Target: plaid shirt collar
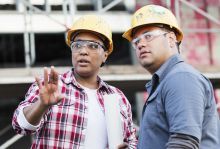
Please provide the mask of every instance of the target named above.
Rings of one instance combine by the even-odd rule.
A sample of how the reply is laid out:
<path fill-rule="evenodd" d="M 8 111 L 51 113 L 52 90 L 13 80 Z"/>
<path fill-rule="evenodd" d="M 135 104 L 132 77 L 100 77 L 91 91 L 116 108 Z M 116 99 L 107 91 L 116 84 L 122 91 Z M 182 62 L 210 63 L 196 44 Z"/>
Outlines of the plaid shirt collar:
<path fill-rule="evenodd" d="M 71 83 L 75 86 L 80 89 L 82 89 L 78 82 L 77 82 L 73 72 L 74 70 L 74 68 L 72 68 L 72 69 L 68 71 L 61 76 L 61 80 L 66 84 L 70 84 Z M 105 90 L 109 90 L 109 86 L 98 76 L 97 75 L 98 81 L 96 82 L 100 85 L 99 86 L 98 90 L 104 89 Z"/>

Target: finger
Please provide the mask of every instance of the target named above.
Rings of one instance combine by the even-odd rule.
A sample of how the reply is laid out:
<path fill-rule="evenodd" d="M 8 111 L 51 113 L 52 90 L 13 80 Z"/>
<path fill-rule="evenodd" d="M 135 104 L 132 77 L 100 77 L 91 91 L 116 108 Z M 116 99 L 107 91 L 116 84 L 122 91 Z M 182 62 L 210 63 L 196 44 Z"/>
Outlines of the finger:
<path fill-rule="evenodd" d="M 50 70 L 49 77 L 49 83 L 53 83 L 53 69 L 52 65 Z"/>
<path fill-rule="evenodd" d="M 64 94 L 59 94 L 57 98 L 58 98 L 59 101 L 63 100 L 61 99 L 68 97 Z"/>
<path fill-rule="evenodd" d="M 51 66 L 51 70 L 50 75 L 51 83 L 58 85 L 58 74 L 55 70 L 54 66 Z"/>
<path fill-rule="evenodd" d="M 48 86 L 48 72 L 47 67 L 44 67 L 44 85 L 47 86 Z"/>
<path fill-rule="evenodd" d="M 57 84 L 58 89 L 58 93 L 62 94 L 63 92 L 62 93 L 63 88 L 63 84 L 61 80 L 58 80 L 58 86 Z"/>
<path fill-rule="evenodd" d="M 55 103 L 59 103 L 62 99 L 66 97 L 64 94 L 59 94 L 55 93 L 54 95 L 55 97 L 53 102 Z"/>
<path fill-rule="evenodd" d="M 42 87 L 42 85 L 40 79 L 36 76 L 35 75 L 35 79 L 40 90 Z"/>

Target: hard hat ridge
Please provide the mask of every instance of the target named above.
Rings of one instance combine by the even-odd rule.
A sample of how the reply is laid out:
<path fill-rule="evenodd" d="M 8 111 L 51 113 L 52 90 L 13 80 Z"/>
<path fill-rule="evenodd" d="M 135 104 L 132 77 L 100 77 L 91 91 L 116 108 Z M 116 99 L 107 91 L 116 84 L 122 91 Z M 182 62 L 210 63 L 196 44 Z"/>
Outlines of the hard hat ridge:
<path fill-rule="evenodd" d="M 179 41 L 180 43 L 183 37 L 183 33 L 178 24 L 178 22 L 176 18 L 172 12 L 166 8 L 158 5 L 147 5 L 143 7 L 136 11 L 132 17 L 131 24 L 131 28 L 126 31 L 123 35 L 123 37 L 130 41 L 132 40 L 133 31 L 140 27 L 150 25 L 152 26 L 160 24 L 164 25 L 168 27 L 176 33 L 178 43 Z"/>
<path fill-rule="evenodd" d="M 81 32 L 90 32 L 95 33 L 99 38 L 100 36 L 102 41 L 103 40 L 105 45 L 107 45 L 106 47 L 108 51 L 108 55 L 109 54 L 113 51 L 113 49 L 112 32 L 110 27 L 105 20 L 100 17 L 101 16 L 93 15 L 87 15 L 83 16 L 76 21 L 74 23 L 70 30 L 67 33 L 67 41 L 66 41 L 68 46 L 70 46 L 71 40 L 72 42 L 72 37 Z"/>

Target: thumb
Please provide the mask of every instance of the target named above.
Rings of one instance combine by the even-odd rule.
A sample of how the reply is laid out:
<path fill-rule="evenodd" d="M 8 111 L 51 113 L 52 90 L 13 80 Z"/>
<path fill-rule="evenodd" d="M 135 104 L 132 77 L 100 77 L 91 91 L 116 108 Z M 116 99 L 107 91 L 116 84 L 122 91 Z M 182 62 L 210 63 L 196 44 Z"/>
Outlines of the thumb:
<path fill-rule="evenodd" d="M 64 94 L 59 94 L 57 97 L 58 101 L 60 101 L 64 98 L 66 98 L 66 95 Z"/>

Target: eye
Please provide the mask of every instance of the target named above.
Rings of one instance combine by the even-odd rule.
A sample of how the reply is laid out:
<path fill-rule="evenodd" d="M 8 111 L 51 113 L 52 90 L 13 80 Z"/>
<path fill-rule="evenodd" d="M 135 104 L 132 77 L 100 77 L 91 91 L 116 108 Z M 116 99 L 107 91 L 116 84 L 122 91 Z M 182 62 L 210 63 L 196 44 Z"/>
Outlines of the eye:
<path fill-rule="evenodd" d="M 152 35 L 148 34 L 145 34 L 144 37 L 147 41 L 148 40 L 152 38 Z"/>
<path fill-rule="evenodd" d="M 132 41 L 132 42 L 135 46 L 140 42 L 140 38 L 137 38 Z"/>
<path fill-rule="evenodd" d="M 82 47 L 83 46 L 79 43 L 75 43 L 74 48 L 77 48 L 78 49 Z"/>
<path fill-rule="evenodd" d="M 140 41 L 140 39 L 137 39 L 134 43 L 136 46 Z"/>
<path fill-rule="evenodd" d="M 71 48 L 77 50 L 75 49 L 80 49 L 82 47 L 81 43 L 77 42 L 73 42 L 71 45 Z"/>
<path fill-rule="evenodd" d="M 90 49 L 97 50 L 99 47 L 99 45 L 95 43 L 89 43 L 88 46 Z"/>

